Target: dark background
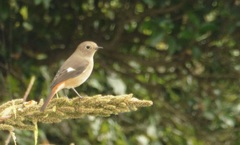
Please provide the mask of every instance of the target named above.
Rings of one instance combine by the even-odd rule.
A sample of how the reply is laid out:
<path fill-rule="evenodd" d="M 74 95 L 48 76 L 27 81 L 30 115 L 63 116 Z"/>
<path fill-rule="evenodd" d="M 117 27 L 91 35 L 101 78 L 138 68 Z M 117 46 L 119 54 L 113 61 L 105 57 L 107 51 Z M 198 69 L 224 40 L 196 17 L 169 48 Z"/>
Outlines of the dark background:
<path fill-rule="evenodd" d="M 62 63 L 75 49 L 78 44 L 85 40 L 91 40 L 104 47 L 103 51 L 98 51 L 95 57 L 95 64 L 93 73 L 86 83 L 76 89 L 82 94 L 92 95 L 99 94 L 111 94 L 115 95 L 133 93 L 136 98 L 152 100 L 154 105 L 148 108 L 142 108 L 135 112 L 125 113 L 107 118 L 88 116 L 84 118 L 75 120 L 66 120 L 58 124 L 39 124 L 39 143 L 47 143 L 68 145 L 71 143 L 88 145 L 92 144 L 113 145 L 187 145 L 210 145 L 214 144 L 231 145 L 240 145 L 240 115 L 239 95 L 240 75 L 240 0 L 133 0 L 129 1 L 113 0 L 109 1 L 91 0 L 74 0 L 70 1 L 62 0 L 1 0 L 0 7 L 0 102 L 4 103 L 10 100 L 23 97 L 31 76 L 35 76 L 36 80 L 30 94 L 28 100 L 39 100 L 46 97 L 49 91 L 49 86 L 57 70 Z M 33 132 L 29 131 L 15 130 L 18 144 L 34 144 Z M 0 131 L 0 144 L 4 144 L 9 132 Z M 75 96 L 74 92 L 70 91 L 69 97 Z"/>

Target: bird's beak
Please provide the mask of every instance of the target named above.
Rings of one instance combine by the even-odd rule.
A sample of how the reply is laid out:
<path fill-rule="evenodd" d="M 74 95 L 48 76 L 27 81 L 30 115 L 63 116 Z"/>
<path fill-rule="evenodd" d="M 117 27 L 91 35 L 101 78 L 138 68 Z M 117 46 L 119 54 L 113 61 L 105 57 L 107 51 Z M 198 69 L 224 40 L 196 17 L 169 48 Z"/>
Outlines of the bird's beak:
<path fill-rule="evenodd" d="M 99 46 L 98 45 L 97 50 L 99 49 L 103 49 L 103 47 Z"/>

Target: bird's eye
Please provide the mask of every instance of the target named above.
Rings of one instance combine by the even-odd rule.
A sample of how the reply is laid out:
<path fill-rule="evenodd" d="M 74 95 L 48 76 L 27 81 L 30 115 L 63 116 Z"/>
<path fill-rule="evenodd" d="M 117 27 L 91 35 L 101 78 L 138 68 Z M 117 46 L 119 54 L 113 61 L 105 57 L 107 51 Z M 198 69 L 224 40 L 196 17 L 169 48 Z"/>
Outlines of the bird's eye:
<path fill-rule="evenodd" d="M 92 47 L 88 45 L 87 44 L 86 49 L 90 49 Z"/>

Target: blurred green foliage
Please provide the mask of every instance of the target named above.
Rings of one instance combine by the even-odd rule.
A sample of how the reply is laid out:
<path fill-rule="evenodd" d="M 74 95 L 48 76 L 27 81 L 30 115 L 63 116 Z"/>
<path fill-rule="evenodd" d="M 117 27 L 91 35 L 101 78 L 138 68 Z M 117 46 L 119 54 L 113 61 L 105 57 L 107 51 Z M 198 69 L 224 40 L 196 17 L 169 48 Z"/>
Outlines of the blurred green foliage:
<path fill-rule="evenodd" d="M 150 108 L 145 108 L 133 113 L 128 113 L 108 118 L 87 117 L 80 120 L 67 120 L 59 124 L 47 125 L 40 125 L 39 143 L 68 144 L 72 143 L 79 144 L 110 144 L 123 145 L 127 144 L 152 145 L 186 145 L 229 144 L 236 145 L 240 144 L 239 124 L 240 101 L 239 97 L 240 73 L 240 0 L 167 0 L 163 1 L 155 0 L 140 0 L 122 1 L 118 0 L 106 1 L 93 0 L 71 1 L 35 0 L 31 1 L 17 0 L 0 1 L 0 4 L 0 97 L 1 103 L 14 98 L 19 98 L 23 96 L 31 76 L 35 75 L 37 79 L 31 92 L 30 99 L 38 100 L 46 97 L 52 79 L 60 65 L 74 50 L 77 44 L 85 40 L 93 40 L 105 48 L 95 56 L 95 64 L 94 71 L 90 78 L 85 84 L 78 88 L 78 91 L 90 95 L 101 93 L 104 94 L 133 93 L 141 99 L 150 99 L 154 101 L 154 105 Z M 34 139 L 32 133 L 16 130 L 18 144 L 32 144 Z M 8 132 L 0 132 L 1 145 L 3 144 Z"/>

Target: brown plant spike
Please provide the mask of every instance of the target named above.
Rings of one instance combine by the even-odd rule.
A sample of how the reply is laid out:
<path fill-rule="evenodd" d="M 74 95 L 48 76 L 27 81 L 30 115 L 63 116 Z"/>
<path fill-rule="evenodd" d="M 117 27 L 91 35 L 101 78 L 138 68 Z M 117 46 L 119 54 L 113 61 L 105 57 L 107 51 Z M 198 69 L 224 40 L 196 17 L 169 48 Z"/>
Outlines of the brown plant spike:
<path fill-rule="evenodd" d="M 154 102 L 146 100 L 141 100 L 134 98 L 132 94 L 128 94 L 126 95 L 121 95 L 117 96 L 107 95 L 106 96 L 98 95 L 91 97 L 85 97 L 81 98 L 77 97 L 76 98 L 68 99 L 67 97 L 55 98 L 51 101 L 44 112 L 41 112 L 40 109 L 43 103 L 43 99 L 38 103 L 34 101 L 31 101 L 23 103 L 22 99 L 18 99 L 10 101 L 5 103 L 0 106 L 0 130 L 7 130 L 11 131 L 16 128 L 26 130 L 34 130 L 34 126 L 33 122 L 50 123 L 56 123 L 60 122 L 65 119 L 80 118 L 86 116 L 86 115 L 103 116 L 105 117 L 113 114 L 116 115 L 120 113 L 134 111 L 141 107 L 147 107 L 152 105 Z"/>

